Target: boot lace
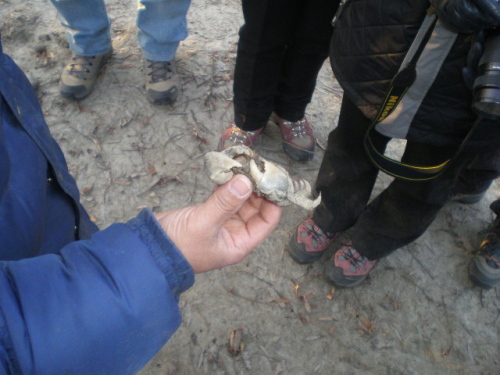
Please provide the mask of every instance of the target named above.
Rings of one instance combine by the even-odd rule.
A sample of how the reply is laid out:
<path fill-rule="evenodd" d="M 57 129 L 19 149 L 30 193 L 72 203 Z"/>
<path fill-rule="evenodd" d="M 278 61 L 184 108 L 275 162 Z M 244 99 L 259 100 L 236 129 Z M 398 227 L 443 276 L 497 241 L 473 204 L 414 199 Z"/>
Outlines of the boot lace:
<path fill-rule="evenodd" d="M 304 118 L 300 120 L 295 122 L 287 121 L 288 120 L 282 121 L 284 125 L 289 128 L 294 138 L 306 137 L 307 136 L 306 127 L 306 119 Z"/>
<path fill-rule="evenodd" d="M 147 68 L 152 70 L 146 75 L 151 76 L 151 83 L 159 82 L 160 81 L 164 81 L 171 78 L 170 76 L 173 72 L 171 68 L 171 61 L 157 61 L 147 60 L 148 63 Z"/>
<path fill-rule="evenodd" d="M 70 69 L 68 73 L 75 77 L 82 80 L 86 80 L 85 73 L 90 73 L 90 70 L 93 65 L 93 61 L 97 56 L 74 56 L 72 59 L 73 63 L 70 64 Z"/>
<path fill-rule="evenodd" d="M 349 246 L 345 246 L 343 250 L 345 260 L 349 263 L 351 267 L 353 267 L 358 270 L 365 270 L 368 268 L 367 266 L 371 265 L 372 261 L 362 255 L 353 248 Z"/>
<path fill-rule="evenodd" d="M 310 236 L 314 247 L 318 247 L 318 245 L 327 243 L 335 238 L 335 233 L 324 232 L 324 231 L 314 224 L 306 224 L 304 225 L 306 234 L 304 237 L 306 237 Z"/>
<path fill-rule="evenodd" d="M 229 135 L 228 141 L 234 144 L 235 145 L 244 145 L 247 143 L 251 143 L 251 141 L 250 137 L 254 135 L 254 133 L 249 131 L 248 132 L 235 127 L 234 127 L 231 132 L 230 137 Z"/>

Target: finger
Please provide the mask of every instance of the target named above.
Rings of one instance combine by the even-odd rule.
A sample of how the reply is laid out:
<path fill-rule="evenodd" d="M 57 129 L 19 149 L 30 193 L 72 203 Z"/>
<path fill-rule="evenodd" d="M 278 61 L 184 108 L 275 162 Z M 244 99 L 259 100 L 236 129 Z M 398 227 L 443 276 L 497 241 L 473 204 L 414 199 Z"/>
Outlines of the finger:
<path fill-rule="evenodd" d="M 238 216 L 245 222 L 255 215 L 260 212 L 260 208 L 265 199 L 252 194 L 249 198 L 237 213 Z"/>
<path fill-rule="evenodd" d="M 269 201 L 265 200 L 261 205 L 259 213 L 250 218 L 249 219 L 246 226 L 247 232 L 252 246 L 256 246 L 266 238 L 275 228 L 279 222 L 282 212 L 282 208 Z"/>
<path fill-rule="evenodd" d="M 252 192 L 252 185 L 249 179 L 243 175 L 236 175 L 228 182 L 217 189 L 199 208 L 199 214 L 205 216 L 210 222 L 214 222 L 219 225 L 223 223 L 239 210 L 248 199 Z"/>

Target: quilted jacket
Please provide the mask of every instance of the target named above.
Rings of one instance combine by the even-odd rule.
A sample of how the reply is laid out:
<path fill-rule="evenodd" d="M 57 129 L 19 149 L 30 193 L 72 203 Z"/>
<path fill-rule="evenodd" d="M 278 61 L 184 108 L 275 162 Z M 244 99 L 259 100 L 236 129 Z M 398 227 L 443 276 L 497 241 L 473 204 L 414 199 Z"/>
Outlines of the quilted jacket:
<path fill-rule="evenodd" d="M 192 268 L 161 228 L 149 210 L 125 224 L 115 224 L 99 232 L 78 201 L 78 189 L 66 166 L 63 154 L 50 134 L 33 90 L 24 74 L 2 50 L 0 42 L 0 374 L 133 374 L 146 364 L 161 348 L 180 325 L 181 319 L 178 303 L 179 295 L 193 284 L 194 276 Z"/>
<path fill-rule="evenodd" d="M 392 79 L 398 70 L 417 33 L 430 5 L 429 0 L 349 0 L 336 23 L 331 43 L 330 60 L 335 75 L 347 96 L 371 119 L 375 117 L 388 90 Z M 467 55 L 470 47 L 471 35 L 459 34 L 413 120 L 406 138 L 410 140 L 439 146 L 460 144 L 477 118 L 471 107 L 472 101 L 472 90 L 465 85 L 462 75 L 462 68 L 466 66 Z M 470 148 L 499 146 L 500 142 L 500 127 L 494 120 L 484 120 L 476 130 L 466 145 Z"/>

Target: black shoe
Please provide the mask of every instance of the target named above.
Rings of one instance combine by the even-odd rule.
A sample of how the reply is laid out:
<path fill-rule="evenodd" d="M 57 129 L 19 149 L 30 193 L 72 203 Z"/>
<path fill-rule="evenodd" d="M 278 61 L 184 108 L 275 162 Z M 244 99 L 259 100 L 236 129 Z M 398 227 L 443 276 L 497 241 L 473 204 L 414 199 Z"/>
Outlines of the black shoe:
<path fill-rule="evenodd" d="M 482 242 L 478 250 L 474 251 L 475 255 L 469 267 L 469 274 L 472 281 L 479 286 L 485 289 L 490 289 L 500 282 L 500 218 L 498 215 L 497 217 L 486 231 L 486 237 Z"/>

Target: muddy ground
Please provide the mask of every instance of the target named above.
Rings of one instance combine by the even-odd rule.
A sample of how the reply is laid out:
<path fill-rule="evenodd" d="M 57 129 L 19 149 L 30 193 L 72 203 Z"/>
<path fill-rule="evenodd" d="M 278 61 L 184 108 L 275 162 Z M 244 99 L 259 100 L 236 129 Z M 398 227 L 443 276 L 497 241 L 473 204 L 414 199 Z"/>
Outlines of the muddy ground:
<path fill-rule="evenodd" d="M 365 283 L 353 290 L 335 290 L 322 279 L 323 266 L 350 233 L 340 236 L 320 262 L 310 266 L 296 265 L 282 250 L 293 228 L 309 214 L 297 207 L 286 207 L 278 229 L 242 264 L 198 276 L 195 286 L 180 298 L 185 322 L 172 339 L 141 371 L 142 375 L 167 374 L 500 374 L 499 341 L 499 288 L 484 292 L 470 283 L 467 274 L 470 252 L 480 241 L 479 232 L 494 218 L 487 205 L 500 194 L 499 185 L 494 184 L 480 204 L 471 205 L 449 204 L 426 233 L 412 244 L 383 259 Z M 35 86 L 52 133 L 64 150 L 70 168 L 80 187 L 83 203 L 101 228 L 133 217 L 145 205 L 157 210 L 172 209 L 204 201 L 213 188 L 203 170 L 203 154 L 216 147 L 219 136 L 232 117 L 232 81 L 239 27 L 242 23 L 241 3 L 234 0 L 193 0 L 189 15 L 189 36 L 178 49 L 178 65 L 182 80 L 182 92 L 175 106 L 160 107 L 149 104 L 144 95 L 143 61 L 136 37 L 135 17 L 137 5 L 134 1 L 113 0 L 106 2 L 112 23 L 114 54 L 91 96 L 79 103 L 62 99 L 58 94 L 58 82 L 62 67 L 71 53 L 54 9 L 48 0 L 0 0 L 0 30 L 3 35 L 4 50 L 16 60 Z M 329 66 L 325 63 L 308 114 L 320 144 L 326 144 L 327 135 L 335 127 L 342 91 L 333 78 Z M 310 163 L 296 163 L 288 160 L 281 149 L 279 131 L 270 123 L 256 148 L 263 156 L 286 166 L 295 176 L 314 181 L 324 152 L 320 148 Z M 241 353 L 232 356 L 227 347 L 232 330 L 242 333 Z M 381 175 L 374 193 L 379 193 L 391 179 Z M 402 145 L 397 143 L 392 149 L 397 154 Z"/>

